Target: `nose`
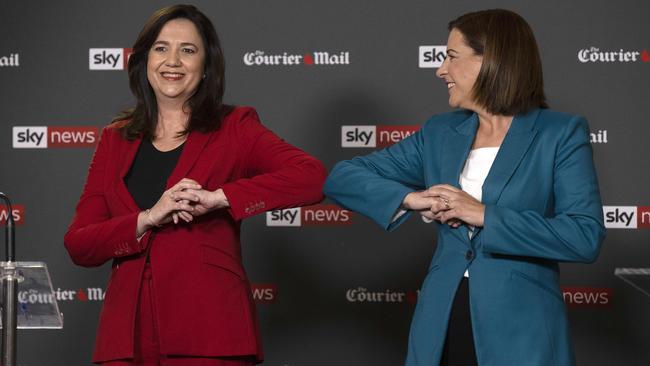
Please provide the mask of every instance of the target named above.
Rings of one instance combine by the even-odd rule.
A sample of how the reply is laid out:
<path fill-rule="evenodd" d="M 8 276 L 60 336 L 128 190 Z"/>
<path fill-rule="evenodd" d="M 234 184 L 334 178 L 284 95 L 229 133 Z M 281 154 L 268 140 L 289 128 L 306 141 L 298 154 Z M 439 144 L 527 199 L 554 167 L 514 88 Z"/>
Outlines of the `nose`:
<path fill-rule="evenodd" d="M 447 57 L 446 56 L 443 62 L 436 72 L 436 76 L 440 78 L 444 78 L 447 74 L 447 67 L 449 58 Z"/>
<path fill-rule="evenodd" d="M 166 66 L 172 67 L 176 67 L 180 66 L 180 57 L 179 50 L 172 49 L 168 54 L 168 56 L 166 62 Z"/>

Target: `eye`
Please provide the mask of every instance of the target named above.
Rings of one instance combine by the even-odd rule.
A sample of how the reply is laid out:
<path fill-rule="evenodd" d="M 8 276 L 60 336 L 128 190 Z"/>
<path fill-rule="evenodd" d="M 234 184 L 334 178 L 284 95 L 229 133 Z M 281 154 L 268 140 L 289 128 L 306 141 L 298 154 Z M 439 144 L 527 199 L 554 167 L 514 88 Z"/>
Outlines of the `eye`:
<path fill-rule="evenodd" d="M 154 51 L 159 52 L 165 52 L 167 50 L 165 46 L 156 46 L 155 48 L 154 46 Z"/>
<path fill-rule="evenodd" d="M 191 54 L 195 54 L 197 51 L 192 48 L 184 48 L 181 50 L 185 53 Z"/>

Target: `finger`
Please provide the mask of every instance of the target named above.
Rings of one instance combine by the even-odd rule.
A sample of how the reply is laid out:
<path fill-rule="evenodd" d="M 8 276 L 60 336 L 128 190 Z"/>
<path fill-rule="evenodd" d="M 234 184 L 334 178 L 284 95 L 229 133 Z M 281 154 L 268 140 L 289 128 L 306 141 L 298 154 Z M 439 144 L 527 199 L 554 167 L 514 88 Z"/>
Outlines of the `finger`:
<path fill-rule="evenodd" d="M 427 210 L 418 211 L 420 212 L 418 213 L 424 218 L 426 218 L 430 220 L 434 220 L 435 218 L 435 214 L 432 212 Z"/>
<path fill-rule="evenodd" d="M 454 186 L 447 184 L 440 184 L 429 187 L 431 188 L 433 187 L 445 189 L 454 192 L 461 192 L 462 190 Z"/>
<path fill-rule="evenodd" d="M 436 214 L 439 212 L 447 210 L 450 208 L 449 203 L 450 202 L 448 199 L 440 197 L 436 197 L 432 202 L 432 207 L 431 205 L 430 211 Z"/>
<path fill-rule="evenodd" d="M 186 222 L 190 222 L 193 220 L 193 216 L 187 212 L 183 211 L 178 211 L 178 215 Z"/>
<path fill-rule="evenodd" d="M 173 213 L 172 216 L 172 217 L 174 224 L 178 224 L 178 217 L 177 213 Z"/>
<path fill-rule="evenodd" d="M 457 219 L 452 219 L 447 222 L 448 225 L 454 227 L 458 227 L 461 223 L 461 221 Z"/>
<path fill-rule="evenodd" d="M 183 190 L 188 189 L 201 189 L 201 185 L 193 181 L 186 181 L 182 180 L 171 188 L 170 190 L 175 191 Z"/>
<path fill-rule="evenodd" d="M 194 202 L 198 202 L 200 199 L 197 195 L 188 191 L 178 191 L 171 193 L 170 196 L 173 200 L 178 201 L 185 201 L 185 203 Z"/>
<path fill-rule="evenodd" d="M 428 189 L 424 191 L 424 195 L 430 197 L 439 197 L 448 198 L 452 195 L 458 193 L 458 191 L 451 190 L 447 188 L 439 186 L 433 186 Z"/>
<path fill-rule="evenodd" d="M 207 192 L 206 190 L 202 189 L 194 189 L 190 188 L 183 191 L 184 192 L 186 192 L 195 196 L 196 198 L 197 199 L 192 202 L 200 202 L 204 200 L 205 200 L 205 196 Z"/>
<path fill-rule="evenodd" d="M 179 182 L 183 182 L 187 183 L 198 184 L 196 185 L 200 184 L 196 181 L 190 178 L 184 178 L 179 181 Z"/>
<path fill-rule="evenodd" d="M 192 212 L 194 209 L 194 207 L 188 204 L 189 203 L 185 200 L 183 200 L 175 202 L 174 206 L 174 210 L 181 211 L 185 211 Z"/>
<path fill-rule="evenodd" d="M 451 220 L 457 218 L 455 209 L 449 209 L 451 210 L 443 211 L 440 215 L 440 220 L 442 223 L 446 223 Z"/>

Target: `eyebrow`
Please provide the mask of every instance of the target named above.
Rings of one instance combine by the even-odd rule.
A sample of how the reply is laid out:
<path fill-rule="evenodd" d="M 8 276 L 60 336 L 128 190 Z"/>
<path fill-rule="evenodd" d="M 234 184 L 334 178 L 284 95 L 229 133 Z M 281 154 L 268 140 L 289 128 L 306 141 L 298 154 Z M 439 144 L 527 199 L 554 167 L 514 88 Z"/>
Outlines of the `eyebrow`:
<path fill-rule="evenodd" d="M 448 54 L 450 52 L 457 53 L 459 52 L 453 49 L 447 49 Z"/>
<path fill-rule="evenodd" d="M 190 42 L 182 42 L 181 44 L 182 48 L 184 46 L 192 46 L 198 49 L 198 46 Z M 166 41 L 162 40 L 161 40 L 154 42 L 154 46 L 156 44 L 170 45 L 170 43 Z"/>

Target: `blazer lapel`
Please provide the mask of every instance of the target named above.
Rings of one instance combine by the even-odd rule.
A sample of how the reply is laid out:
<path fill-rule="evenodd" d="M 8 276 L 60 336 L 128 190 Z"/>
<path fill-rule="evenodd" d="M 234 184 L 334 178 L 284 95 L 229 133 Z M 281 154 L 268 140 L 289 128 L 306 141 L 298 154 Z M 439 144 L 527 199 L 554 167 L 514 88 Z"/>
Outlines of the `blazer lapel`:
<path fill-rule="evenodd" d="M 482 194 L 482 202 L 485 204 L 495 204 L 498 200 L 502 191 L 524 156 L 537 132 L 533 127 L 539 112 L 538 108 L 524 115 L 519 115 L 515 116 L 496 157 L 483 185 Z"/>
<path fill-rule="evenodd" d="M 468 156 L 478 128 L 478 116 L 473 112 L 467 119 L 454 128 L 449 129 L 444 143 L 441 162 L 441 183 L 448 184 L 460 188 L 459 178 Z M 463 241 L 469 243 L 468 229 L 463 225 L 460 229 L 450 230 Z"/>
<path fill-rule="evenodd" d="M 535 122 L 539 113 L 539 109 L 535 109 L 523 115 L 516 115 L 513 120 L 490 170 L 484 182 L 482 189 L 482 203 L 486 205 L 496 204 L 503 190 L 513 174 L 521 162 L 525 154 L 528 150 L 537 132 L 534 128 Z M 480 230 L 479 227 L 472 238 L 475 238 Z"/>
<path fill-rule="evenodd" d="M 125 185 L 124 178 L 128 173 L 142 140 L 143 139 L 139 138 L 132 141 L 127 141 L 124 153 L 122 156 L 118 182 L 115 186 L 116 194 L 125 205 L 132 211 L 140 211 L 140 209 Z"/>
<path fill-rule="evenodd" d="M 167 181 L 166 185 L 166 189 L 170 188 L 182 179 L 186 177 L 190 170 L 201 155 L 201 153 L 210 139 L 216 132 L 205 133 L 195 132 L 190 132 L 178 162 Z"/>

